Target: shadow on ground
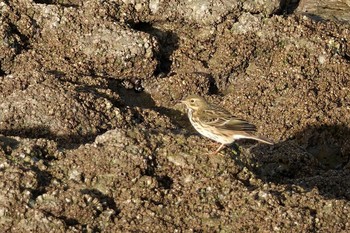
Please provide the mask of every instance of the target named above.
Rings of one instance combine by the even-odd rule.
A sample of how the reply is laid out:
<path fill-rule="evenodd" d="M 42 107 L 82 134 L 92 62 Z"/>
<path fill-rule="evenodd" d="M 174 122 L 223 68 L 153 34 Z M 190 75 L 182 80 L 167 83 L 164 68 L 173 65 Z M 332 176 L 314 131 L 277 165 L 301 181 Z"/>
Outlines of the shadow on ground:
<path fill-rule="evenodd" d="M 165 75 L 169 73 L 171 69 L 172 62 L 170 58 L 172 54 L 178 47 L 179 39 L 177 35 L 170 30 L 161 30 L 157 28 L 152 26 L 152 24 L 144 22 L 140 22 L 136 23 L 130 21 L 129 24 L 134 30 L 145 32 L 157 38 L 160 45 L 159 48 L 159 53 L 157 54 L 159 63 L 155 72 L 156 76 L 161 74 L 165 76 Z"/>
<path fill-rule="evenodd" d="M 334 125 L 332 126 L 321 126 L 309 127 L 302 131 L 296 134 L 294 139 L 278 143 L 271 147 L 267 145 L 258 145 L 249 151 L 253 157 L 253 164 L 244 165 L 250 169 L 261 179 L 265 182 L 272 182 L 278 184 L 284 184 L 297 185 L 302 187 L 308 191 L 316 187 L 320 194 L 329 199 L 341 199 L 350 200 L 350 147 L 349 143 L 350 133 L 350 128 L 344 125 Z"/>
<path fill-rule="evenodd" d="M 78 147 L 82 144 L 92 142 L 98 135 L 104 132 L 100 132 L 99 134 L 77 135 L 79 134 L 65 135 L 58 135 L 50 130 L 48 126 L 38 126 L 36 127 L 20 128 L 16 128 L 9 130 L 0 130 L 0 134 L 7 136 L 5 137 L 1 136 L 0 140 L 7 146 L 11 146 L 12 141 L 8 141 L 12 139 L 7 138 L 9 136 L 34 139 L 43 138 L 51 140 L 57 142 L 58 147 L 66 149 L 74 149 Z M 6 139 L 1 138 L 6 138 Z"/>

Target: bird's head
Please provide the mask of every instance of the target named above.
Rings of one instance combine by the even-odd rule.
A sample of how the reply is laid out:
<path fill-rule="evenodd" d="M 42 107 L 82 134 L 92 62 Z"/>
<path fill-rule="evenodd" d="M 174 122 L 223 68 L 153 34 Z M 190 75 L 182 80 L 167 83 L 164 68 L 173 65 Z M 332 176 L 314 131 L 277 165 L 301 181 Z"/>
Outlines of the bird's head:
<path fill-rule="evenodd" d="M 190 109 L 195 110 L 195 111 L 199 109 L 206 108 L 208 104 L 207 103 L 204 98 L 201 97 L 197 95 L 192 95 L 181 101 L 181 102 L 185 104 L 188 109 Z"/>

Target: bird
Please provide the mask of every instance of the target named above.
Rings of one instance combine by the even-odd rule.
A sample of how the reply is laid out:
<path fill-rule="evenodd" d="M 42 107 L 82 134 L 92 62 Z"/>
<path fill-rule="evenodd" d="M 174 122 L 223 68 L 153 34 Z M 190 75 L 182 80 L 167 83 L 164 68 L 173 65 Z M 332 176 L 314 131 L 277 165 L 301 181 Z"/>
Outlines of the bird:
<path fill-rule="evenodd" d="M 181 101 L 186 107 L 189 120 L 192 125 L 200 134 L 217 142 L 222 144 L 220 146 L 213 154 L 217 154 L 224 146 L 232 144 L 235 140 L 242 139 L 250 139 L 259 141 L 273 146 L 274 142 L 264 137 L 255 135 L 256 130 L 256 126 L 246 121 L 247 120 L 240 119 L 230 114 L 231 113 L 219 106 L 208 103 L 204 98 L 198 95 L 191 95 Z"/>

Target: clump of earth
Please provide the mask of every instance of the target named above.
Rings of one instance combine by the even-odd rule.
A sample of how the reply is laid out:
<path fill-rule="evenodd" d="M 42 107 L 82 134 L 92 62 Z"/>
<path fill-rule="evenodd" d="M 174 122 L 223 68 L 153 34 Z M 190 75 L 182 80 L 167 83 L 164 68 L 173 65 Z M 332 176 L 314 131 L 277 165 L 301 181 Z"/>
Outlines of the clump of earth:
<path fill-rule="evenodd" d="M 350 29 L 346 5 L 340 0 L 335 7 L 327 8 L 327 1 L 220 1 L 121 1 L 75 0 L 53 1 L 16 0 L 0 2 L 0 213 L 0 225 L 3 232 L 256 232 L 340 232 L 350 232 L 349 217 L 350 205 Z M 179 101 L 191 94 L 199 94 L 207 100 L 256 125 L 258 133 L 275 141 L 273 146 L 246 140 L 237 141 L 216 155 L 211 154 L 219 145 L 198 134 L 189 123 L 184 107 Z"/>

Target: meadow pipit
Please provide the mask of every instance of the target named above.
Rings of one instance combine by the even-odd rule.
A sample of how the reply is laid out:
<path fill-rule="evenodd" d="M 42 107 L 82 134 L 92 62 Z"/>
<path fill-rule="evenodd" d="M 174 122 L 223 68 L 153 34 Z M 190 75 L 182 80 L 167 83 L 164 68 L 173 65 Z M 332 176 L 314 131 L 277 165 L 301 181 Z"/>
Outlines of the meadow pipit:
<path fill-rule="evenodd" d="M 222 144 L 220 146 L 214 153 L 215 154 L 218 152 L 226 145 L 232 144 L 235 140 L 240 139 L 251 139 L 255 140 L 272 145 L 274 143 L 272 141 L 263 137 L 254 135 L 254 133 L 256 130 L 256 126 L 244 120 L 232 116 L 229 112 L 222 108 L 207 103 L 205 99 L 197 95 L 193 95 L 180 102 L 184 103 L 186 105 L 189 119 L 194 128 L 202 135 Z"/>

